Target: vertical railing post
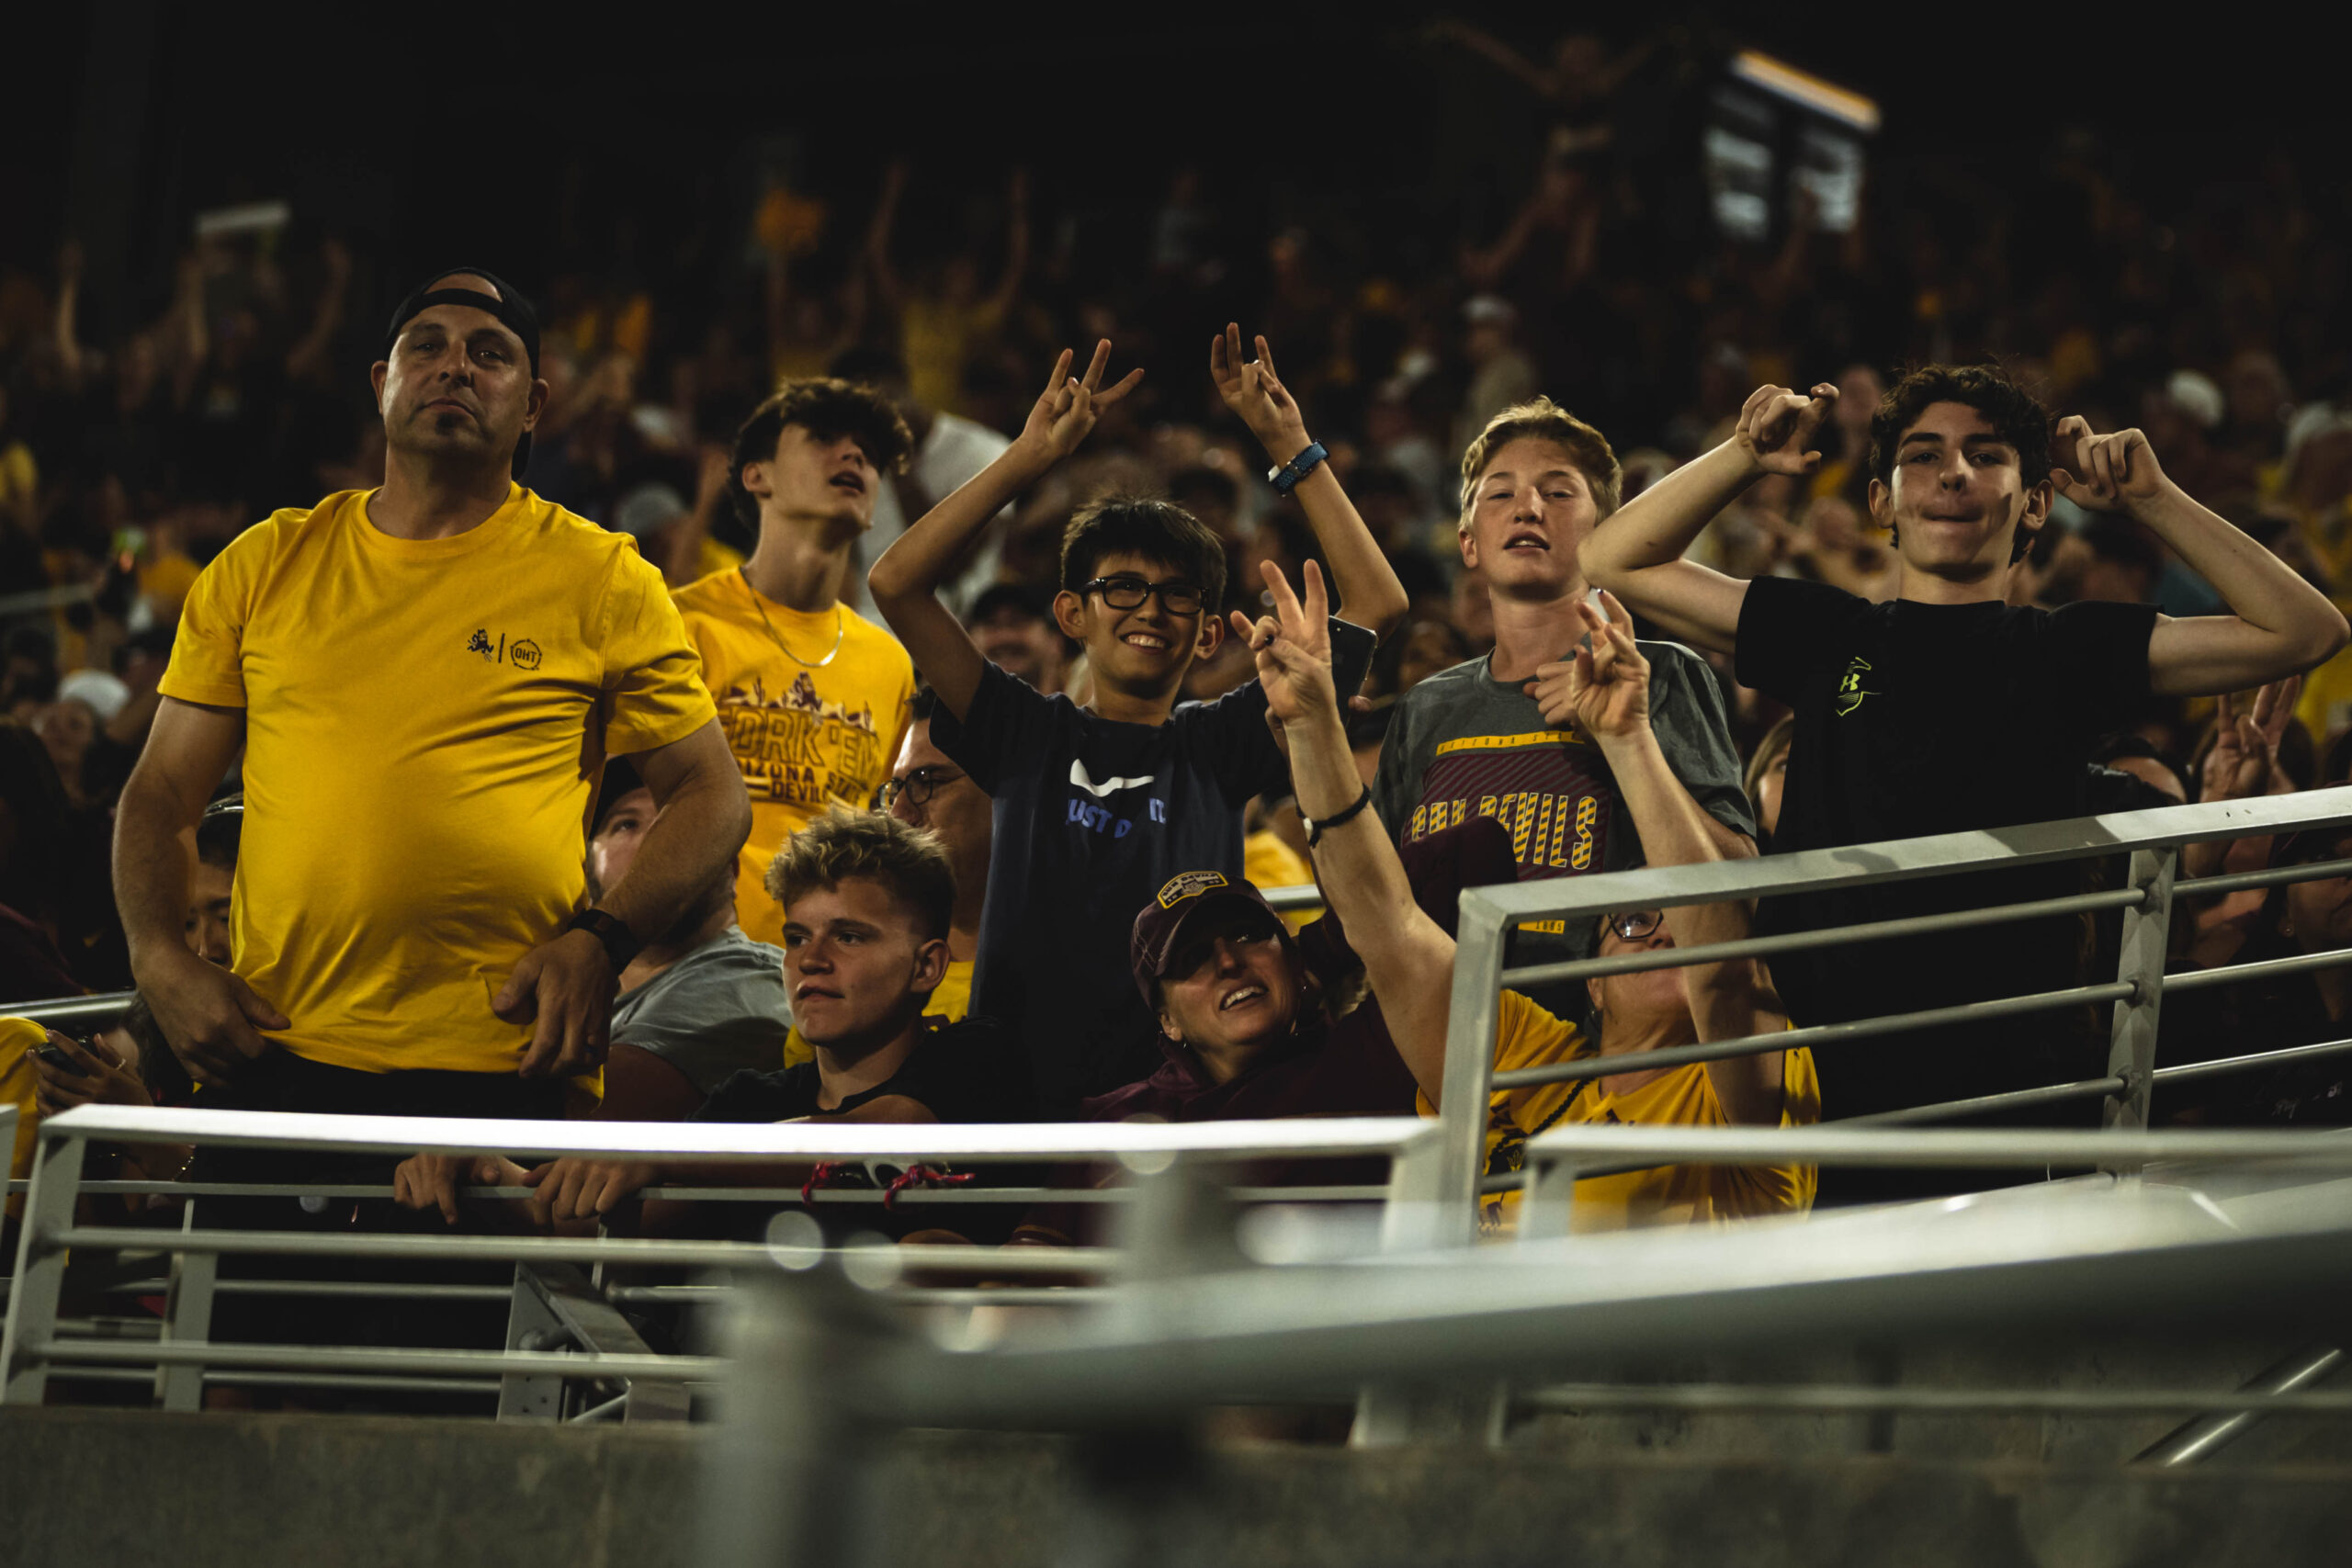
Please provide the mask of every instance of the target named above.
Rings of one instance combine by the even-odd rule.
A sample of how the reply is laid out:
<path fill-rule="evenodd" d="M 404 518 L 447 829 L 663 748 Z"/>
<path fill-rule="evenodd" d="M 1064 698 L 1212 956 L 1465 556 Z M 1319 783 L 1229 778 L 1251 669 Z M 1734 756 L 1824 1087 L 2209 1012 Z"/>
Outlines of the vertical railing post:
<path fill-rule="evenodd" d="M 49 1135 L 45 1128 L 38 1143 L 22 1221 L 19 1251 L 4 1333 L 0 1333 L 0 1403 L 38 1405 L 45 1397 L 48 1371 L 47 1357 L 31 1351 L 54 1338 L 67 1253 L 53 1238 L 70 1229 L 79 1192 L 86 1140 L 75 1135 Z M 13 1127 L 13 1108 L 6 1122 Z"/>
<path fill-rule="evenodd" d="M 1521 1243 L 1559 1239 L 1570 1235 L 1574 1190 L 1580 1173 L 1576 1162 L 1555 1158 L 1539 1158 L 1531 1152 L 1526 1167 L 1517 1224 L 1517 1240 Z"/>
<path fill-rule="evenodd" d="M 1394 1153 L 1382 1224 L 1381 1251 L 1391 1254 L 1419 1251 L 1434 1247 L 1444 1217 L 1453 1211 L 1453 1196 L 1440 1186 L 1445 1127 L 1432 1125 L 1402 1144 Z M 1367 1383 L 1361 1389 L 1350 1443 L 1358 1448 L 1393 1446 L 1408 1441 L 1413 1437 L 1413 1392 L 1408 1384 Z"/>
<path fill-rule="evenodd" d="M 1491 1077 L 1499 1019 L 1500 976 L 1506 929 L 1506 914 L 1483 889 L 1466 888 L 1461 895 L 1440 1115 L 1442 1127 L 1438 1179 L 1441 1206 L 1432 1229 L 1431 1242 L 1440 1247 L 1468 1245 L 1476 1239 L 1485 1165 Z"/>
<path fill-rule="evenodd" d="M 2133 987 L 2132 995 L 2115 1003 L 2107 1074 L 2123 1079 L 2123 1088 L 2108 1098 L 2103 1108 L 2102 1127 L 2112 1130 L 2139 1131 L 2147 1128 L 2160 1013 L 2174 881 L 2181 851 L 2176 845 L 2134 851 L 2130 863 L 2130 886 L 2143 894 L 2143 902 L 2123 911 L 2117 978 Z"/>
<path fill-rule="evenodd" d="M 168 1342 L 209 1342 L 216 1287 L 219 1254 L 182 1252 L 175 1253 L 161 1338 Z M 158 1370 L 155 1392 L 162 1409 L 189 1413 L 202 1408 L 204 1369 L 200 1364 L 166 1366 Z M 196 1229 L 200 1200 L 191 1199 L 185 1203 L 181 1227 L 184 1234 Z"/>

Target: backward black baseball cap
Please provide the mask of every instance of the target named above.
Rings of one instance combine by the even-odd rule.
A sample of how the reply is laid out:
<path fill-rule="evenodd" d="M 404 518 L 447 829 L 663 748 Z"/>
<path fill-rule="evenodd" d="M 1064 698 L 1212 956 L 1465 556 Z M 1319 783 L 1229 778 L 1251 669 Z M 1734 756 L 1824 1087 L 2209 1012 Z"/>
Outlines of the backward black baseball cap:
<path fill-rule="evenodd" d="M 516 334 L 524 344 L 534 378 L 540 367 L 541 336 L 537 316 L 526 297 L 493 272 L 480 266 L 461 265 L 436 270 L 400 302 L 394 310 L 384 335 L 381 353 L 388 360 L 404 326 L 425 310 L 438 305 L 452 305 L 486 311 Z M 460 276 L 477 276 L 492 287 L 494 297 L 473 288 L 435 287 L 443 280 Z M 526 471 L 532 443 L 531 434 L 526 430 L 517 445 L 511 470 L 518 478 Z"/>

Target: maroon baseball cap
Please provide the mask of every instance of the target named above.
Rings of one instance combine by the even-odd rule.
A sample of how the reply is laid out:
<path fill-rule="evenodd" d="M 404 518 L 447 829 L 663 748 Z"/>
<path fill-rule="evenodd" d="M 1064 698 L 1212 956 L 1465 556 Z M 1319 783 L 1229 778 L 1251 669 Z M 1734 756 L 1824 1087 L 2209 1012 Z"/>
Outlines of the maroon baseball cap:
<path fill-rule="evenodd" d="M 1246 879 L 1230 878 L 1219 872 L 1204 870 L 1182 873 L 1169 880 L 1136 917 L 1131 938 L 1131 964 L 1136 984 L 1148 1004 L 1154 1002 L 1154 984 L 1162 975 L 1188 921 L 1202 912 L 1238 903 L 1261 911 L 1288 943 L 1289 931 L 1258 889 Z"/>

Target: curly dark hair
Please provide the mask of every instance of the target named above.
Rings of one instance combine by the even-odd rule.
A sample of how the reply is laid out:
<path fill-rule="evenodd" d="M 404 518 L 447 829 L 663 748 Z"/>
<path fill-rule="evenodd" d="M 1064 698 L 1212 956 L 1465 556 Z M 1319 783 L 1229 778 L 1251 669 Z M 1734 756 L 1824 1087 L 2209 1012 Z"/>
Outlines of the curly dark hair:
<path fill-rule="evenodd" d="M 1133 554 L 1182 574 L 1202 588 L 1205 611 L 1212 615 L 1220 610 L 1227 583 L 1227 561 L 1222 544 L 1205 525 L 1173 502 L 1155 498 L 1112 495 L 1088 502 L 1076 513 L 1066 528 L 1061 553 L 1061 589 L 1078 594 L 1095 574 L 1100 562 L 1112 555 Z"/>
<path fill-rule="evenodd" d="M 786 380 L 743 422 L 736 434 L 729 485 L 739 516 L 755 529 L 759 521 L 758 502 L 742 485 L 741 474 L 746 464 L 772 459 L 785 427 L 797 425 L 822 441 L 851 436 L 877 470 L 887 475 L 902 471 L 912 450 L 911 432 L 893 403 L 873 387 L 829 377 Z"/>

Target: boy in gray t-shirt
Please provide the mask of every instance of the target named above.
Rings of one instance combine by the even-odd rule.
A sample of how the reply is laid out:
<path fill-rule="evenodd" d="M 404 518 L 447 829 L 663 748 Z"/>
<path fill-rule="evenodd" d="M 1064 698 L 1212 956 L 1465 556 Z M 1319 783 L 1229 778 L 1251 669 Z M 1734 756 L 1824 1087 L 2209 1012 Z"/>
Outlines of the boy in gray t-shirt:
<path fill-rule="evenodd" d="M 1566 661 L 1583 634 L 1574 608 L 1588 592 L 1576 560 L 1578 542 L 1618 506 L 1621 469 L 1604 436 L 1544 398 L 1500 412 L 1464 453 L 1459 536 L 1464 562 L 1487 580 L 1498 640 L 1492 653 L 1423 680 L 1399 701 L 1383 748 L 1373 795 L 1385 825 L 1403 843 L 1483 815 L 1509 827 L 1521 880 L 1623 869 L 1642 863 L 1642 850 L 1600 751 L 1574 725 L 1566 700 Z M 1650 722 L 1673 773 L 1715 825 L 1725 855 L 1753 855 L 1755 829 L 1720 692 L 1704 660 L 1679 643 L 1646 641 L 1639 646 L 1652 666 Z M 1513 962 L 1540 963 L 1586 955 L 1590 946 L 1590 922 L 1523 927 Z"/>

